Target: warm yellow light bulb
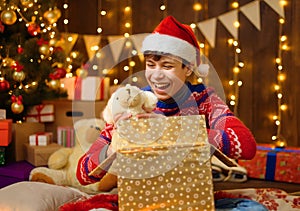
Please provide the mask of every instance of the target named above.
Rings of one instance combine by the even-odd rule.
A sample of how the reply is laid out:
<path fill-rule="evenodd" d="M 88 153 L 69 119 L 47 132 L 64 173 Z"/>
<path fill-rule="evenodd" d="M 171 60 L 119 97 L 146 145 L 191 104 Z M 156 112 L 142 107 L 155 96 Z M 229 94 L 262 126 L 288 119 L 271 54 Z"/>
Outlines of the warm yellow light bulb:
<path fill-rule="evenodd" d="M 238 84 L 237 82 L 238 86 L 242 86 L 243 82 L 242 84 L 242 81 L 238 81 Z"/>
<path fill-rule="evenodd" d="M 279 119 L 278 118 L 278 116 L 277 115 L 273 115 L 272 119 L 275 120 Z"/>
<path fill-rule="evenodd" d="M 130 28 L 131 26 L 132 25 L 128 22 L 126 22 L 125 25 L 126 28 Z"/>
<path fill-rule="evenodd" d="M 288 50 L 288 46 L 289 45 L 285 44 L 281 46 L 281 49 L 284 50 Z"/>
<path fill-rule="evenodd" d="M 239 48 L 237 48 L 236 51 L 237 54 L 241 53 L 241 49 Z"/>
<path fill-rule="evenodd" d="M 274 90 L 276 91 L 280 90 L 280 86 L 277 84 L 274 85 Z"/>
<path fill-rule="evenodd" d="M 275 61 L 278 65 L 279 64 L 281 63 L 281 58 L 276 58 Z"/>
<path fill-rule="evenodd" d="M 278 78 L 278 81 L 284 81 L 286 79 L 286 75 L 282 73 L 280 74 L 279 74 L 277 78 Z"/>
<path fill-rule="evenodd" d="M 161 5 L 160 8 L 161 11 L 163 11 L 167 8 L 166 7 L 165 5 Z"/>
<path fill-rule="evenodd" d="M 234 40 L 236 41 L 233 41 L 233 45 L 236 46 L 238 46 L 239 42 L 238 44 L 238 41 Z"/>
<path fill-rule="evenodd" d="M 281 99 L 283 97 L 282 93 L 278 93 L 277 95 L 278 99 Z"/>
<path fill-rule="evenodd" d="M 197 24 L 194 23 L 190 24 L 190 27 L 193 29 L 197 28 L 196 27 L 196 25 Z"/>
<path fill-rule="evenodd" d="M 239 3 L 236 1 L 235 1 L 231 4 L 232 8 L 238 8 L 239 7 Z"/>
<path fill-rule="evenodd" d="M 103 16 L 104 16 L 108 13 L 104 10 L 103 10 L 99 13 Z"/>
<path fill-rule="evenodd" d="M 285 0 L 280 0 L 281 7 L 282 6 L 286 6 L 287 5 L 287 1 Z"/>
<path fill-rule="evenodd" d="M 200 43 L 199 46 L 200 48 L 204 48 L 205 46 L 205 44 L 204 43 Z"/>
<path fill-rule="evenodd" d="M 283 68 L 283 66 L 282 65 L 278 65 L 277 69 L 281 71 Z"/>
<path fill-rule="evenodd" d="M 280 39 L 282 42 L 286 41 L 287 40 L 287 36 L 286 35 L 282 35 Z"/>
<path fill-rule="evenodd" d="M 118 79 L 114 79 L 113 81 L 114 85 L 117 85 L 118 83 Z"/>
<path fill-rule="evenodd" d="M 236 96 L 235 95 L 231 95 L 230 98 L 231 100 L 235 100 L 236 98 Z"/>
<path fill-rule="evenodd" d="M 240 26 L 240 25 L 239 21 L 235 21 L 234 23 L 234 27 L 239 28 Z"/>
<path fill-rule="evenodd" d="M 134 61 L 130 61 L 129 64 L 131 67 L 134 67 L 136 63 Z"/>
<path fill-rule="evenodd" d="M 235 105 L 235 101 L 231 100 L 230 103 L 230 105 L 234 106 Z"/>
<path fill-rule="evenodd" d="M 243 62 L 239 62 L 238 64 L 240 68 L 241 66 L 241 68 L 244 67 L 244 63 Z"/>
<path fill-rule="evenodd" d="M 202 9 L 202 5 L 200 3 L 196 3 L 193 5 L 193 9 L 196 11 L 200 11 Z"/>
<path fill-rule="evenodd" d="M 130 6 L 126 6 L 124 9 L 125 12 L 130 12 L 131 11 L 131 7 Z"/>
<path fill-rule="evenodd" d="M 233 39 L 228 39 L 228 41 L 227 41 L 229 45 L 232 45 L 234 41 Z"/>
<path fill-rule="evenodd" d="M 284 18 L 280 18 L 279 21 L 280 24 L 284 24 L 285 23 L 285 19 Z"/>
<path fill-rule="evenodd" d="M 229 84 L 231 87 L 234 83 L 234 81 L 232 80 L 231 81 L 230 79 Z"/>
<path fill-rule="evenodd" d="M 284 104 L 280 106 L 280 108 L 282 111 L 286 111 L 287 110 L 287 106 L 288 105 Z"/>
<path fill-rule="evenodd" d="M 276 120 L 275 123 L 277 126 L 280 125 L 280 121 L 278 120 Z"/>
<path fill-rule="evenodd" d="M 129 69 L 129 65 L 128 67 L 127 65 L 123 67 L 124 72 L 125 71 L 128 71 Z"/>
<path fill-rule="evenodd" d="M 239 67 L 234 67 L 233 70 L 234 73 L 239 73 L 240 71 Z"/>

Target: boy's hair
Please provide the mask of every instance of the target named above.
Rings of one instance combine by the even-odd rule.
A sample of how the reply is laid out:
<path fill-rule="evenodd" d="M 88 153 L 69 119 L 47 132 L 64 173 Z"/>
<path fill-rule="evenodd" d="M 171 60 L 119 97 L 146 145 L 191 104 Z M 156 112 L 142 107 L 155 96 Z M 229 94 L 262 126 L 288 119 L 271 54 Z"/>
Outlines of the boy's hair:
<path fill-rule="evenodd" d="M 173 55 L 169 53 L 165 53 L 156 51 L 145 51 L 144 54 L 144 58 L 150 58 L 154 60 L 154 61 L 158 61 L 160 60 L 162 56 L 173 56 Z M 183 69 L 184 67 L 189 65 L 189 62 L 181 58 L 179 59 L 181 59 L 182 67 Z"/>

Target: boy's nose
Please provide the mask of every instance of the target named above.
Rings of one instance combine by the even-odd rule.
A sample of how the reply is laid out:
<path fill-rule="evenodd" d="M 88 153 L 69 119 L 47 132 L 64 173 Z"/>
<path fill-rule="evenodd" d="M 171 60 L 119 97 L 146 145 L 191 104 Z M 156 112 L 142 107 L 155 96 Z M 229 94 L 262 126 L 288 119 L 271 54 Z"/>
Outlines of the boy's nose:
<path fill-rule="evenodd" d="M 157 78 L 161 78 L 164 77 L 164 73 L 163 70 L 159 69 L 161 68 L 156 68 L 156 69 L 153 74 L 153 76 Z"/>

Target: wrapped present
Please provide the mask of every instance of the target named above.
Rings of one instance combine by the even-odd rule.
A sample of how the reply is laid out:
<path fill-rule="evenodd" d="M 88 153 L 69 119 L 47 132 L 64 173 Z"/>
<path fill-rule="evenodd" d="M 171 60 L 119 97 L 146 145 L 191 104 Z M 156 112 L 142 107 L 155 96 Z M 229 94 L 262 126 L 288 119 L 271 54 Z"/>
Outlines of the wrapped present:
<path fill-rule="evenodd" d="M 52 104 L 54 104 L 55 108 L 55 121 L 50 123 L 45 123 L 45 130 L 53 133 L 53 136 L 56 140 L 57 136 L 57 128 L 61 126 L 73 126 L 73 123 L 77 121 L 82 119 L 93 118 L 101 118 L 101 115 L 102 111 L 106 105 L 106 101 L 83 101 L 77 100 L 75 101 L 63 99 L 56 99 L 58 100 L 44 101 L 43 102 L 43 103 Z"/>
<path fill-rule="evenodd" d="M 36 133 L 29 136 L 29 145 L 36 146 L 45 146 L 49 145 L 52 141 L 53 135 L 51 132 L 39 132 L 41 133 Z"/>
<path fill-rule="evenodd" d="M 214 210 L 213 188 L 211 166 L 210 158 L 211 154 L 206 132 L 205 119 L 201 116 L 196 115 L 192 116 L 170 117 L 162 118 L 136 119 L 122 120 L 118 122 L 117 130 L 114 134 L 112 146 L 117 150 L 117 156 L 109 171 L 118 175 L 119 210 Z"/>
<path fill-rule="evenodd" d="M 85 100 L 89 101 L 100 100 L 107 100 L 109 95 L 110 78 L 108 77 L 89 76 L 85 78 L 76 77 L 66 78 L 61 79 L 61 82 L 64 86 L 67 91 L 69 100 Z"/>
<path fill-rule="evenodd" d="M 28 143 L 29 137 L 31 135 L 36 133 L 45 132 L 45 125 L 44 123 L 30 122 L 25 122 L 21 123 L 13 123 L 13 128 L 12 126 L 13 134 L 13 142 L 12 140 L 13 147 L 12 151 L 13 155 L 13 160 L 18 161 L 24 160 L 25 159 L 24 150 L 24 143 Z"/>
<path fill-rule="evenodd" d="M 53 122 L 54 120 L 55 115 L 54 114 L 54 105 L 52 104 L 42 104 L 34 106 L 33 106 L 29 109 L 27 113 L 26 120 L 28 122 Z"/>
<path fill-rule="evenodd" d="M 246 168 L 248 172 L 248 176 L 251 178 L 255 178 L 268 180 L 273 181 L 280 181 L 287 182 L 300 183 L 300 148 L 292 147 L 281 148 L 277 148 L 270 144 L 259 144 L 257 147 L 257 151 L 255 157 L 251 160 L 239 160 L 238 163 L 242 166 Z"/>
<path fill-rule="evenodd" d="M 0 121 L 2 119 L 6 119 L 6 110 L 4 109 L 0 109 Z"/>
<path fill-rule="evenodd" d="M 62 147 L 62 146 L 59 145 L 55 143 L 52 143 L 46 146 L 32 146 L 27 143 L 25 145 L 24 143 L 25 149 L 25 159 L 30 163 L 35 166 L 45 166 L 48 164 L 48 160 L 51 154 L 53 153 Z"/>
<path fill-rule="evenodd" d="M 11 143 L 12 139 L 12 119 L 5 119 L 1 120 L 0 118 L 0 146 L 7 146 Z"/>
<path fill-rule="evenodd" d="M 67 147 L 74 147 L 75 145 L 75 131 L 73 127 L 71 126 L 61 126 L 57 127 L 57 143 L 62 146 Z"/>

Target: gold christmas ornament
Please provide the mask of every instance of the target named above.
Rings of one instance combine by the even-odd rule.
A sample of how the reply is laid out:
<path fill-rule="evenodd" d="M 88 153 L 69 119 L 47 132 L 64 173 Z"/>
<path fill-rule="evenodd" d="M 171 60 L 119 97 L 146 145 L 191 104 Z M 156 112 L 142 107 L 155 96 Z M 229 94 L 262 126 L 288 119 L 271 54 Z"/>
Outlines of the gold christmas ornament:
<path fill-rule="evenodd" d="M 32 0 L 20 0 L 20 2 L 22 5 L 23 6 L 26 8 L 29 8 L 33 6 L 34 5 L 34 1 Z"/>
<path fill-rule="evenodd" d="M 18 82 L 20 82 L 24 80 L 25 78 L 25 73 L 22 71 L 17 72 L 19 71 L 15 71 L 13 74 L 13 79 Z"/>
<path fill-rule="evenodd" d="M 1 19 L 2 23 L 6 24 L 7 25 L 11 25 L 15 23 L 17 19 L 17 17 L 16 13 L 12 10 L 3 10 L 1 14 Z"/>
<path fill-rule="evenodd" d="M 59 89 L 61 85 L 60 80 L 58 79 L 53 79 L 51 80 L 50 80 L 47 84 L 50 89 L 55 90 Z"/>
<path fill-rule="evenodd" d="M 61 16 L 61 11 L 57 8 L 53 8 L 55 9 L 50 9 L 44 13 L 43 17 L 51 24 L 52 24 L 56 23 Z"/>
<path fill-rule="evenodd" d="M 45 44 L 43 44 L 39 47 L 39 51 L 42 55 L 47 56 L 49 56 L 50 52 L 50 50 L 49 45 Z"/>
<path fill-rule="evenodd" d="M 81 78 L 86 78 L 88 74 L 88 71 L 86 69 L 82 68 L 78 68 L 76 71 L 76 75 Z"/>
<path fill-rule="evenodd" d="M 14 114 L 19 114 L 23 112 L 24 108 L 24 107 L 22 103 L 18 104 L 19 103 L 15 102 L 11 104 L 11 109 Z"/>

